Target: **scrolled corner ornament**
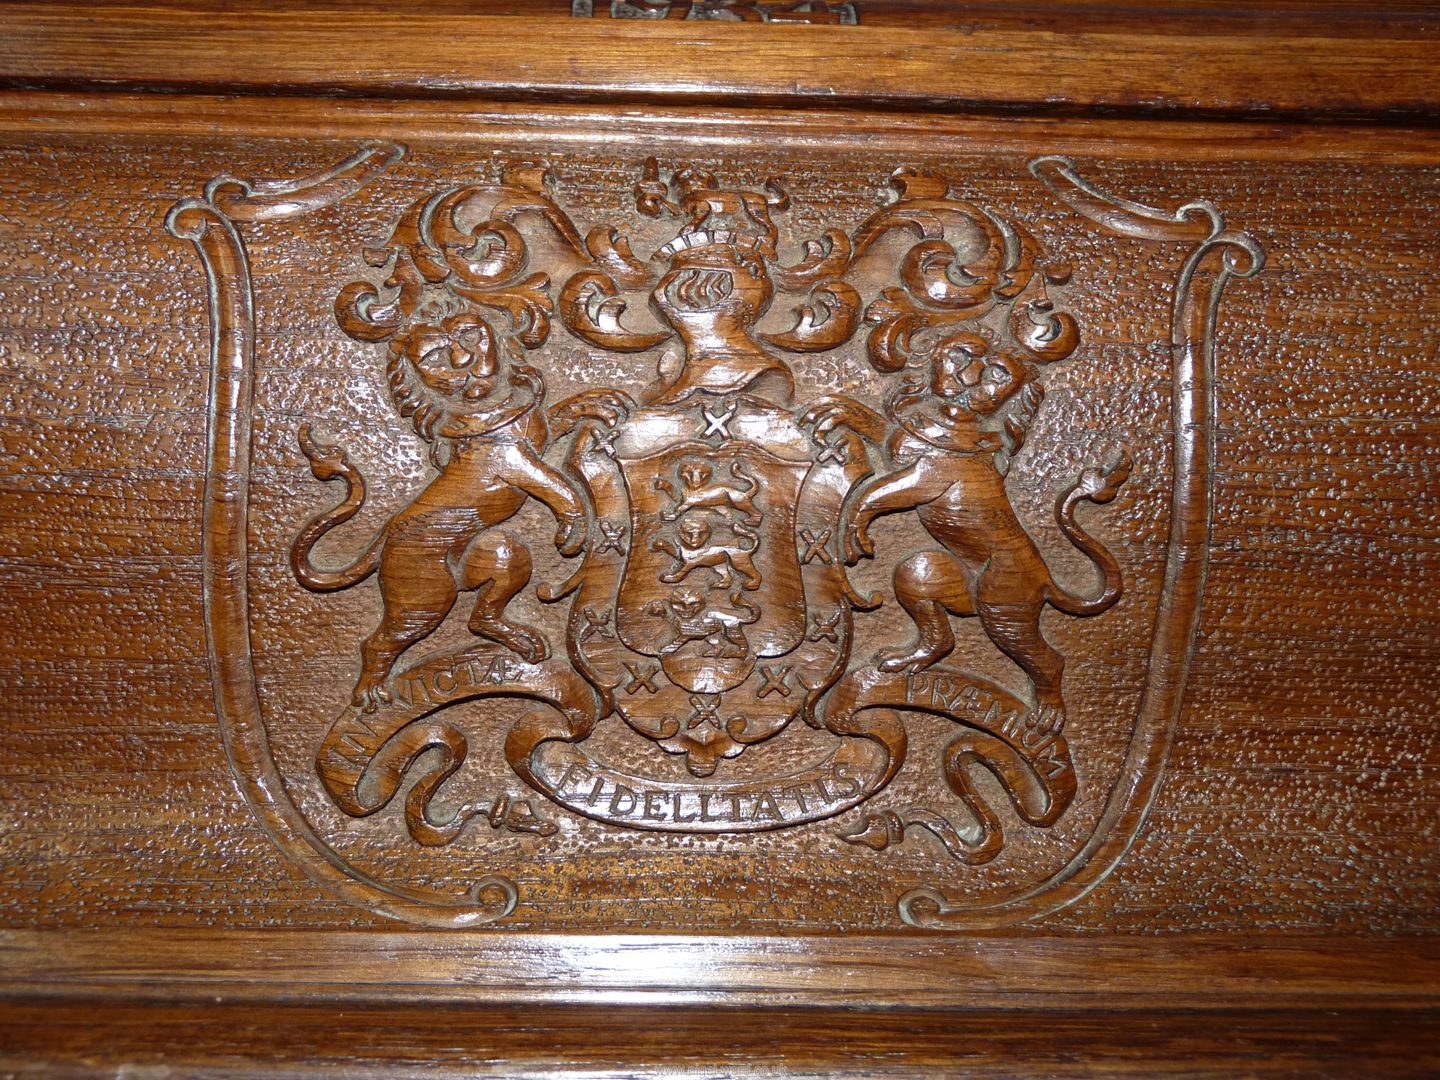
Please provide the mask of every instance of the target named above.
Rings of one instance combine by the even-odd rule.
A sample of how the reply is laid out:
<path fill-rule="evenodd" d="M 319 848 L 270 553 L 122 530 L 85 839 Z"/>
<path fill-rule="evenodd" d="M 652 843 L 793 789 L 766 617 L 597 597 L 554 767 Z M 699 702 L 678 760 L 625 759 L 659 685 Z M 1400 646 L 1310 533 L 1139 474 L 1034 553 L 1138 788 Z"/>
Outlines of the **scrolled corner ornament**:
<path fill-rule="evenodd" d="M 354 682 L 316 742 L 315 771 L 326 797 L 349 819 L 379 816 L 395 801 L 409 839 L 438 853 L 480 822 L 542 844 L 564 828 L 746 836 L 755 844 L 781 844 L 786 831 L 822 821 L 839 852 L 870 859 L 924 831 L 963 869 L 992 862 L 1005 850 L 1007 817 L 975 773 L 990 773 L 1025 826 L 1046 830 L 1064 818 L 1080 787 L 1069 741 L 1066 660 L 1042 626 L 1042 611 L 1102 618 L 1125 594 L 1124 569 L 1093 526 L 1137 467 L 1123 445 L 1081 466 L 1055 492 L 1050 525 L 1091 579 L 1056 573 L 1005 486 L 1022 447 L 1032 459 L 1049 373 L 1082 343 L 1081 321 L 1060 299 L 1072 274 L 1015 218 L 955 195 L 944 177 L 896 169 L 892 198 L 858 223 L 806 238 L 790 227 L 791 193 L 774 177 L 749 186 L 691 165 L 665 175 L 653 158 L 636 166 L 631 223 L 577 226 L 545 166 L 526 163 L 415 199 L 334 296 L 336 325 L 373 359 L 394 413 L 428 452 L 430 479 L 377 527 L 350 526 L 372 493 L 362 469 L 311 420 L 294 435 L 315 479 L 335 486 L 330 506 L 296 519 L 288 554 L 292 585 L 317 594 L 376 588 L 377 620 L 356 632 Z M 1052 158 L 1032 170 L 1078 210 L 1145 237 L 1198 239 L 1176 299 L 1176 420 L 1194 418 L 1176 480 L 1169 568 L 1195 587 L 1163 596 L 1146 695 L 1124 769 L 1092 838 L 1063 871 L 1023 894 L 967 907 L 926 884 L 900 898 L 901 917 L 913 926 L 993 925 L 1033 918 L 1082 896 L 1133 840 L 1164 763 L 1199 598 L 1195 514 L 1208 515 L 1203 396 L 1215 307 L 1225 277 L 1258 269 L 1258 247 L 1219 224 L 1193 238 L 1195 203 L 1174 218 L 1098 194 Z M 266 743 L 245 632 L 245 501 L 228 488 L 210 502 L 208 617 L 222 720 L 236 773 L 273 837 L 316 878 L 379 913 L 432 925 L 473 925 L 513 910 L 518 890 L 500 877 L 456 897 L 376 882 L 338 858 L 288 800 Z M 244 486 L 255 336 L 239 228 L 212 205 L 219 246 L 192 232 L 216 283 L 215 484 Z M 943 785 L 922 805 L 879 798 L 907 765 L 914 715 L 954 725 L 936 762 Z M 504 715 L 491 737 L 528 797 L 458 798 L 477 716 Z M 868 398 L 801 392 L 806 356 L 862 355 L 874 375 Z M 635 374 L 553 400 L 554 356 L 579 347 Z M 1002 666 L 981 676 L 959 661 L 955 620 L 972 620 Z M 904 638 L 858 651 L 873 620 L 892 612 Z M 359 531 L 350 560 L 331 566 L 321 553 L 327 537 Z M 887 585 L 873 594 L 855 584 L 867 559 L 892 563 Z M 1206 278 L 1207 253 L 1229 246 L 1254 258 Z M 884 551 L 895 525 L 918 538 L 915 551 Z M 274 196 L 308 208 L 302 183 Z M 254 195 L 214 181 L 236 207 Z"/>

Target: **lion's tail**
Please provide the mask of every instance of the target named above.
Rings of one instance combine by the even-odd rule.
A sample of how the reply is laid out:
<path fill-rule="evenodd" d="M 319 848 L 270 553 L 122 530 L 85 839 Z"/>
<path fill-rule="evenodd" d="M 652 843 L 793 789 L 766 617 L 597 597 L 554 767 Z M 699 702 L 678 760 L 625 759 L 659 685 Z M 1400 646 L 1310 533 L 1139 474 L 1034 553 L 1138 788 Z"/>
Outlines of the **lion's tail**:
<path fill-rule="evenodd" d="M 731 472 L 736 478 L 745 482 L 748 486 L 743 495 L 748 496 L 753 496 L 760 486 L 757 480 L 749 473 L 744 470 L 742 462 L 737 458 L 731 465 Z"/>
<path fill-rule="evenodd" d="M 762 613 L 759 608 L 746 602 L 739 590 L 730 594 L 731 605 L 745 613 L 738 621 L 743 625 L 750 625 L 758 621 Z"/>
<path fill-rule="evenodd" d="M 1061 495 L 1056 504 L 1056 518 L 1060 528 L 1071 542 L 1092 561 L 1102 575 L 1102 589 L 1097 596 L 1086 598 L 1069 593 L 1052 582 L 1048 594 L 1049 601 L 1058 609 L 1070 615 L 1085 616 L 1098 614 L 1108 609 L 1119 599 L 1123 586 L 1122 574 L 1115 558 L 1106 548 L 1079 525 L 1075 517 L 1077 504 L 1082 501 L 1104 504 L 1112 500 L 1132 471 L 1133 462 L 1123 449 L 1117 458 L 1106 466 L 1085 469 L 1071 488 Z"/>
<path fill-rule="evenodd" d="M 293 573 L 303 586 L 314 591 L 335 591 L 355 584 L 375 572 L 379 565 L 384 533 L 379 533 L 364 554 L 349 567 L 335 571 L 320 570 L 310 560 L 312 549 L 329 531 L 351 519 L 363 505 L 366 495 L 366 485 L 361 473 L 349 460 L 343 449 L 318 443 L 313 439 L 310 425 L 302 424 L 299 429 L 299 444 L 317 478 L 325 482 L 340 477 L 346 484 L 345 497 L 339 505 L 314 517 L 303 526 L 290 548 L 290 561 Z"/>

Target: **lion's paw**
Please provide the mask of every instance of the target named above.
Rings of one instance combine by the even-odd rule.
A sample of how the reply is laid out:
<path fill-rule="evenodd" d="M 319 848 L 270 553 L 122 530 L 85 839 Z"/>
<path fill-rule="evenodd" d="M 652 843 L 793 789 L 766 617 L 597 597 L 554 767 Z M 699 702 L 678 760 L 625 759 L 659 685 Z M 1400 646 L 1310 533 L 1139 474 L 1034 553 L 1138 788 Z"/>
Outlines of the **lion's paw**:
<path fill-rule="evenodd" d="M 587 522 L 583 517 L 565 518 L 556 534 L 555 543 L 561 554 L 568 557 L 578 554 L 583 548 L 588 535 Z"/>
<path fill-rule="evenodd" d="M 511 624 L 514 639 L 510 647 L 528 663 L 537 664 L 547 659 L 550 654 L 549 644 L 544 637 L 537 632 L 517 624 Z"/>
<path fill-rule="evenodd" d="M 550 413 L 551 421 L 558 425 L 562 434 L 567 432 L 583 419 L 597 421 L 607 427 L 614 427 L 627 417 L 635 407 L 635 403 L 629 395 L 617 390 L 601 389 L 583 392 L 555 406 Z"/>
<path fill-rule="evenodd" d="M 817 440 L 821 439 L 838 425 L 844 422 L 846 409 L 837 402 L 823 402 L 807 409 L 798 419 L 799 426 L 813 426 Z"/>
<path fill-rule="evenodd" d="M 884 438 L 887 425 L 884 417 L 858 402 L 844 397 L 827 397 L 813 404 L 800 415 L 797 422 L 803 427 L 813 427 L 816 440 L 823 441 L 825 437 L 839 427 L 844 426 L 867 438 L 877 441 Z"/>
<path fill-rule="evenodd" d="M 877 654 L 878 669 L 885 672 L 920 671 L 936 664 L 947 655 L 950 649 L 920 646 L 912 651 L 884 650 Z"/>
<path fill-rule="evenodd" d="M 392 704 L 394 700 L 392 692 L 381 682 L 374 682 L 362 677 L 352 694 L 352 705 L 367 714 L 375 713 L 379 708 Z"/>
<path fill-rule="evenodd" d="M 1047 704 L 1041 704 L 1031 711 L 1027 719 L 1027 724 L 1039 733 L 1059 735 L 1062 731 L 1066 720 L 1064 707 Z"/>
<path fill-rule="evenodd" d="M 855 565 L 862 558 L 874 557 L 874 544 L 870 537 L 866 526 L 853 522 L 846 531 L 844 543 L 846 565 Z"/>
<path fill-rule="evenodd" d="M 597 414 L 596 418 L 602 420 L 609 426 L 614 426 L 627 417 L 636 404 L 628 394 L 613 390 L 596 391 L 589 403 L 595 408 Z"/>

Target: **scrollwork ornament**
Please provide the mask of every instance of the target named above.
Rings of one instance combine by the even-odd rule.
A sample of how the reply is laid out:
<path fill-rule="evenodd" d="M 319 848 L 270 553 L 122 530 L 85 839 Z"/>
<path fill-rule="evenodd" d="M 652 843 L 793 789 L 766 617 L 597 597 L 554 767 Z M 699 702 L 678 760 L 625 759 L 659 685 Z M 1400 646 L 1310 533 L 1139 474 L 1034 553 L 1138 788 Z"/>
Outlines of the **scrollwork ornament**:
<path fill-rule="evenodd" d="M 760 835 L 827 820 L 837 849 L 873 859 L 925 832 L 954 867 L 977 873 L 1006 849 L 1008 828 L 1052 829 L 1082 789 L 1067 724 L 1074 698 L 1052 619 L 1104 619 L 1126 596 L 1126 567 L 1097 524 L 1130 498 L 1137 458 L 1114 442 L 1055 483 L 1047 523 L 1081 569 L 1065 575 L 1010 501 L 1017 457 L 1053 453 L 1039 424 L 1052 370 L 1084 361 L 1082 317 L 1068 305 L 1071 273 L 1019 219 L 958 191 L 951 177 L 908 167 L 893 172 L 890 199 L 852 224 L 798 235 L 788 181 L 765 174 L 746 184 L 693 164 L 666 171 L 654 157 L 636 165 L 631 220 L 577 225 L 548 166 L 527 160 L 414 198 L 379 241 L 357 252 L 332 304 L 336 324 L 430 457 L 425 483 L 332 566 L 320 546 L 360 515 L 373 483 L 318 423 L 298 422 L 295 440 L 330 502 L 296 517 L 288 550 L 291 586 L 319 594 L 375 589 L 377 621 L 356 636 L 356 674 L 317 742 L 315 772 L 324 795 L 348 818 L 398 818 L 409 841 L 437 853 L 487 823 L 539 846 L 564 829 Z M 453 894 L 380 883 L 341 859 L 291 803 L 266 741 L 246 632 L 246 506 L 256 333 L 242 222 L 286 220 L 353 193 L 400 157 L 400 148 L 374 143 L 323 176 L 261 185 L 222 177 L 171 211 L 170 231 L 196 244 L 212 284 L 214 416 L 207 504 L 207 619 L 223 730 L 237 777 L 271 836 L 319 882 L 379 914 L 435 926 L 479 925 L 510 913 L 519 892 L 499 877 Z M 1132 843 L 1164 766 L 1203 584 L 1213 413 L 1213 326 L 1225 281 L 1260 269 L 1260 247 L 1202 202 L 1167 212 L 1103 195 L 1062 159 L 1040 158 L 1030 169 L 1069 206 L 1121 236 L 1193 245 L 1179 272 L 1173 323 L 1175 471 L 1169 558 L 1144 698 L 1126 760 L 1092 836 L 1061 870 L 1017 894 L 965 903 L 925 884 L 898 898 L 899 917 L 915 927 L 985 927 L 1037 918 L 1085 895 Z M 906 719 L 924 714 L 949 725 L 943 749 L 915 767 L 939 769 L 929 800 L 896 801 L 891 785 L 913 755 Z M 853 353 L 875 372 L 870 404 L 844 394 L 805 397 L 802 358 Z M 453 794 L 478 738 L 492 738 L 527 797 L 463 798 Z M 635 373 L 554 401 L 557 356 L 577 348 Z M 972 620 L 1002 666 L 984 679 L 964 667 L 954 620 Z M 856 650 L 877 607 L 890 606 L 906 628 L 872 654 Z M 880 554 L 893 569 L 875 595 L 855 587 L 853 567 Z M 891 551 L 882 518 L 902 524 L 919 546 Z"/>

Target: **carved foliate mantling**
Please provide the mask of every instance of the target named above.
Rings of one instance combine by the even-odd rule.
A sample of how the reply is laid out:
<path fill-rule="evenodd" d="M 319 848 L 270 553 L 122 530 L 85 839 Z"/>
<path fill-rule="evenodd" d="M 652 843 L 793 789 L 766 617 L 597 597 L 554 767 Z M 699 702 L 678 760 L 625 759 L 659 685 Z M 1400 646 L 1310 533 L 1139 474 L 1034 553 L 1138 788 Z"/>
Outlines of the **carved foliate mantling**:
<path fill-rule="evenodd" d="M 990 860 L 1004 844 L 999 819 L 968 779 L 975 763 L 993 771 L 1030 825 L 1052 825 L 1074 795 L 1059 658 L 1039 629 L 1044 606 L 1091 616 L 1112 606 L 1123 588 L 1115 558 L 1075 522 L 1077 502 L 1109 502 L 1130 470 L 1124 457 L 1082 477 L 1057 502 L 1056 522 L 1102 576 L 1093 596 L 1062 588 L 1012 511 L 1002 478 L 1043 401 L 1038 368 L 1065 358 L 1079 343 L 1076 320 L 1057 309 L 1046 287 L 1066 280 L 1023 227 L 952 195 L 944 179 L 905 169 L 891 179 L 899 197 L 853 228 L 802 241 L 799 263 L 778 256 L 790 195 L 776 178 L 748 189 L 691 166 L 665 176 L 650 158 L 634 184 L 635 213 L 674 225 L 671 239 L 637 254 L 623 228 L 600 224 L 581 235 L 531 168 L 500 185 L 461 187 L 415 202 L 383 247 L 364 254 L 386 277 L 345 287 L 335 305 L 341 328 L 363 342 L 389 341 L 388 379 L 397 410 L 424 438 L 455 443 L 432 485 L 379 532 L 354 567 L 327 575 L 309 562 L 314 543 L 355 513 L 357 484 L 303 431 L 302 445 L 319 479 L 346 478 L 352 495 L 298 534 L 291 560 L 307 588 L 347 587 L 379 572 L 386 613 L 363 647 L 353 709 L 330 729 L 320 771 L 339 806 L 355 816 L 378 811 L 423 750 L 442 750 L 412 789 L 405 817 L 415 838 L 430 845 L 454 838 L 474 807 L 435 824 L 428 803 L 464 758 L 464 742 L 419 719 L 473 696 L 532 696 L 569 719 L 528 721 L 506 741 L 511 768 L 564 807 L 611 823 L 682 832 L 771 830 L 840 813 L 882 790 L 906 760 L 902 710 L 935 712 L 969 727 L 943 755 L 945 780 L 973 821 L 956 825 L 934 810 L 889 811 L 844 839 L 878 848 L 903 837 L 907 821 L 944 837 L 962 863 Z M 636 398 L 609 389 L 609 409 L 566 418 L 553 447 L 539 407 L 544 381 L 516 358 L 545 344 L 532 317 L 497 330 L 481 310 L 545 277 L 528 267 L 525 226 L 558 234 L 571 264 L 556 309 L 567 331 L 590 347 L 628 355 L 668 346 Z M 845 566 L 873 553 L 868 527 L 877 516 L 913 510 L 940 546 L 898 565 L 892 595 L 914 618 L 916 642 L 867 661 L 852 661 L 853 612 L 876 606 L 852 587 Z M 506 606 L 525 586 L 533 553 L 500 525 L 534 495 L 556 515 L 562 555 L 585 554 L 563 587 L 541 589 L 544 602 L 574 597 L 563 660 L 535 629 L 514 622 Z M 861 328 L 870 321 L 868 356 L 891 385 L 882 416 L 845 397 L 794 406 L 791 356 L 844 348 Z M 839 739 L 836 751 L 803 773 L 745 782 L 724 780 L 722 763 L 781 735 L 796 718 Z M 581 744 L 611 714 L 685 763 L 693 781 L 660 783 L 586 754 Z M 974 615 L 1029 683 L 1028 700 L 941 664 L 954 648 L 951 615 Z M 470 590 L 478 596 L 468 629 L 492 645 L 396 667 Z M 794 297 L 789 328 L 759 329 L 778 297 Z M 358 799 L 361 778 L 382 775 L 371 802 Z M 529 395 L 504 387 L 502 356 Z M 887 257 L 890 283 L 863 297 Z M 898 233 L 915 241 L 897 253 L 886 241 Z M 775 798 L 781 780 L 796 805 Z"/>
<path fill-rule="evenodd" d="M 520 165 L 509 169 L 499 183 L 458 187 L 412 203 L 383 245 L 365 250 L 364 261 L 379 272 L 344 286 L 334 302 L 337 322 L 349 336 L 365 342 L 389 342 L 387 381 L 395 408 L 425 440 L 462 438 L 498 428 L 537 403 L 544 387 L 539 372 L 524 363 L 524 353 L 541 348 L 549 338 L 555 308 L 548 274 L 529 271 L 530 251 L 515 222 L 529 214 L 548 224 L 563 242 L 580 251 L 581 241 L 572 224 L 547 193 L 544 169 Z"/>
<path fill-rule="evenodd" d="M 899 198 L 861 225 L 854 233 L 850 261 L 852 265 L 889 233 L 906 232 L 918 239 L 900 262 L 900 285 L 885 289 L 866 309 L 865 320 L 874 326 L 868 340 L 868 356 L 878 372 L 894 372 L 932 352 L 938 343 L 964 331 L 977 332 L 983 322 L 997 322 L 1001 346 L 1034 363 L 1052 363 L 1069 357 L 1079 343 L 1079 327 L 1073 316 L 1056 308 L 1048 287 L 1065 284 L 1071 271 L 1062 264 L 1039 260 L 1038 244 L 1028 230 L 993 211 L 951 197 L 945 180 L 902 168 L 891 178 Z"/>

